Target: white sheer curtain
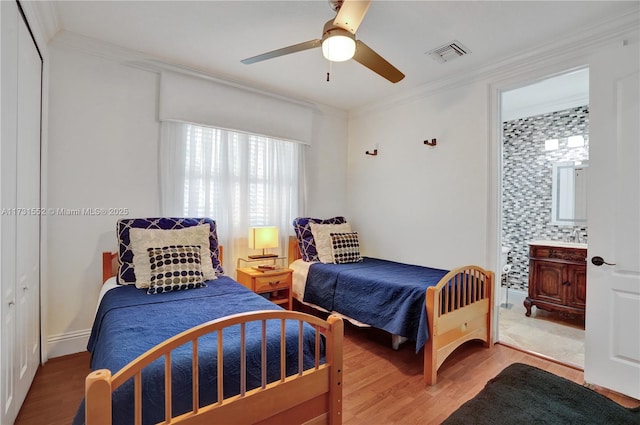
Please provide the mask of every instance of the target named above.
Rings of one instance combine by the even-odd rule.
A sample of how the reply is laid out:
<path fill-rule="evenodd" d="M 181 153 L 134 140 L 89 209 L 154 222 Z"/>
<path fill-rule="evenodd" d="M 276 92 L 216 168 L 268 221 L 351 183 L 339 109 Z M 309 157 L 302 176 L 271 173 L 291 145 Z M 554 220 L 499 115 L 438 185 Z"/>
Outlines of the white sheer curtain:
<path fill-rule="evenodd" d="M 177 122 L 163 122 L 160 149 L 160 161 L 161 211 L 164 216 L 210 217 L 216 221 L 220 242 L 224 247 L 224 268 L 226 274 L 233 276 L 237 258 L 248 256 L 247 240 L 248 230 L 250 226 L 269 225 L 279 226 L 280 246 L 276 252 L 287 256 L 287 241 L 292 229 L 292 219 L 304 213 L 304 148 L 303 144 L 256 135 Z"/>

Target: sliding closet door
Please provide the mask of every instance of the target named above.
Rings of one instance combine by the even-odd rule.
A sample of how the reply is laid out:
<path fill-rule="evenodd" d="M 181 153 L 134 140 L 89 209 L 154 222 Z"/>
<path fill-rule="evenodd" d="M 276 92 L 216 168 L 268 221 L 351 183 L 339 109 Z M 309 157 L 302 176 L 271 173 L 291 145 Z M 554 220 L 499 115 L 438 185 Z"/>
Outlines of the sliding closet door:
<path fill-rule="evenodd" d="M 1 399 L 0 423 L 4 425 L 13 423 L 26 396 L 40 361 L 39 297 L 40 281 L 40 174 L 41 80 L 42 60 L 16 2 L 12 1 L 0 1 L 0 27 L 1 33 L 0 74 L 1 78 L 0 95 L 1 100 L 0 119 L 0 197 L 2 213 L 0 219 L 0 392 Z"/>
<path fill-rule="evenodd" d="M 1 133 L 0 160 L 0 200 L 3 213 L 0 217 L 0 285 L 1 293 L 0 316 L 1 320 L 0 339 L 0 388 L 1 400 L 0 423 L 12 423 L 17 413 L 15 388 L 16 340 L 16 251 L 16 215 L 11 213 L 17 206 L 16 194 L 17 168 L 17 90 L 18 66 L 17 62 L 18 42 L 18 24 L 19 14 L 15 3 L 0 1 L 0 14 L 1 44 L 0 48 L 1 82 L 0 90 L 1 108 L 0 129 Z"/>
<path fill-rule="evenodd" d="M 41 58 L 25 23 L 21 19 L 18 28 L 18 77 L 17 156 L 17 183 L 16 197 L 18 206 L 29 208 L 29 212 L 17 215 L 16 263 L 17 331 L 18 363 L 16 390 L 19 395 L 26 394 L 33 379 L 39 363 L 40 355 L 39 310 L 40 242 L 40 179 Z"/>

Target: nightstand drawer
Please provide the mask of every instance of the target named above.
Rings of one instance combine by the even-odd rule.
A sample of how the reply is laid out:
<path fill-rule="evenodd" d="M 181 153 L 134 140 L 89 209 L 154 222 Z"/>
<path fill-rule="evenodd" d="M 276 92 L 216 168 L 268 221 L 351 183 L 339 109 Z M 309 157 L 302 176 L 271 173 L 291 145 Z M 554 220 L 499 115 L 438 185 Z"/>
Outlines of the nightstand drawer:
<path fill-rule="evenodd" d="M 290 274 L 289 273 L 285 274 L 279 274 L 267 275 L 260 277 L 255 277 L 255 287 L 254 291 L 259 292 L 282 289 L 286 289 L 290 287 Z"/>
<path fill-rule="evenodd" d="M 292 282 L 292 270 L 287 268 L 279 269 L 265 272 L 251 268 L 238 268 L 236 271 L 238 282 L 251 290 L 268 298 L 272 302 L 281 306 L 286 309 L 292 310 L 292 292 L 291 288 Z"/>

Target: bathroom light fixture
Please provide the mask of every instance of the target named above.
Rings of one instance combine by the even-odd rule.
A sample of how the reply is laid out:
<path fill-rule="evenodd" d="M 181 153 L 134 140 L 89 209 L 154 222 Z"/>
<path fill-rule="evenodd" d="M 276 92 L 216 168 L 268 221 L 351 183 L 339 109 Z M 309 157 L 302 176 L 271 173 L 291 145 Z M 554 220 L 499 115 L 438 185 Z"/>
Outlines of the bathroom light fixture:
<path fill-rule="evenodd" d="M 582 135 L 578 135 L 576 136 L 572 136 L 568 137 L 567 142 L 567 146 L 570 147 L 583 147 L 585 143 L 584 141 L 584 137 Z"/>
<path fill-rule="evenodd" d="M 325 33 L 322 42 L 322 51 L 325 58 L 334 62 L 340 62 L 348 60 L 354 56 L 356 48 L 355 36 L 350 32 L 341 28 L 332 28 Z"/>
<path fill-rule="evenodd" d="M 559 148 L 559 144 L 558 139 L 549 139 L 545 141 L 545 151 L 549 151 L 556 150 Z"/>
<path fill-rule="evenodd" d="M 258 255 L 249 255 L 248 257 L 251 259 L 270 258 L 279 256 L 276 254 L 266 254 L 264 249 L 273 248 L 277 248 L 279 245 L 279 234 L 278 227 L 274 226 L 262 226 L 258 227 L 251 227 L 249 230 L 248 245 L 250 249 L 262 249 L 262 254 Z"/>

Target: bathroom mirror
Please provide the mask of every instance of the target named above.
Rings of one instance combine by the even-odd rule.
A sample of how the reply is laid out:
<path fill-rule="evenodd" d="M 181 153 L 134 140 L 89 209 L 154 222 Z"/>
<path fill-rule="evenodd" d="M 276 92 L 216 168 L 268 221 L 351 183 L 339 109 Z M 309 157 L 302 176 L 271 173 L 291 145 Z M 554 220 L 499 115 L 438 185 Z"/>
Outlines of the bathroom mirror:
<path fill-rule="evenodd" d="M 586 197 L 588 161 L 572 161 L 570 162 L 558 162 L 553 165 L 552 178 L 552 214 L 551 223 L 558 225 L 585 225 L 587 221 Z"/>

